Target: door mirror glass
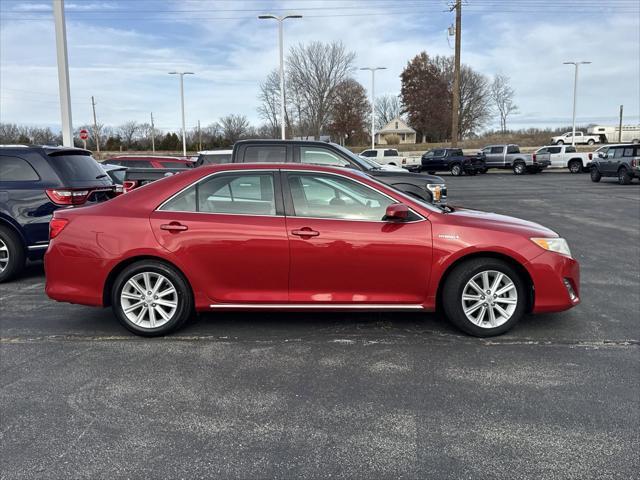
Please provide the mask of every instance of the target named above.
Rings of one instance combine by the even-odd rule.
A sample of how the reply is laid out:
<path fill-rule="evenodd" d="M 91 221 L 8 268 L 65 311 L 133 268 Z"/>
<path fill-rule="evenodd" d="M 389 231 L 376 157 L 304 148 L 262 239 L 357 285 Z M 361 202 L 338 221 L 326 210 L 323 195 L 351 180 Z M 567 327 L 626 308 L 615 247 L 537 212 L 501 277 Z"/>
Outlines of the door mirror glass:
<path fill-rule="evenodd" d="M 409 208 L 405 204 L 399 203 L 389 205 L 386 209 L 385 220 L 390 221 L 403 221 L 407 219 L 409 215 Z"/>

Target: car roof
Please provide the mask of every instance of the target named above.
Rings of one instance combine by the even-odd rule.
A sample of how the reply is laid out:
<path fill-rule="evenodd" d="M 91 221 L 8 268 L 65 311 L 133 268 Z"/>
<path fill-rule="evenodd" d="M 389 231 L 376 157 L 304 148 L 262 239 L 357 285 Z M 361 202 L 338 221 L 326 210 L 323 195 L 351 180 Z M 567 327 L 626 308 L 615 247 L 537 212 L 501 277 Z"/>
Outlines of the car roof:
<path fill-rule="evenodd" d="M 0 149 L 4 151 L 9 150 L 13 150 L 21 152 L 28 151 L 39 151 L 43 152 L 48 155 L 54 153 L 60 154 L 66 152 L 83 153 L 89 156 L 93 154 L 91 151 L 85 149 L 73 147 L 58 146 L 38 145 L 19 145 L 15 144 L 13 145 L 0 145 Z"/>
<path fill-rule="evenodd" d="M 150 159 L 155 160 L 168 160 L 189 161 L 184 159 L 184 157 L 180 157 L 167 155 L 166 156 L 158 155 L 132 154 L 126 154 L 124 155 L 119 155 L 108 158 L 111 159 L 119 159 L 142 160 Z"/>
<path fill-rule="evenodd" d="M 289 144 L 312 145 L 321 145 L 325 146 L 329 144 L 332 145 L 337 145 L 336 143 L 316 140 L 298 140 L 288 139 L 284 140 L 280 139 L 250 139 L 246 140 L 241 140 L 236 142 L 233 146 L 247 144 L 253 145 L 266 144 Z"/>
<path fill-rule="evenodd" d="M 210 155 L 223 154 L 230 154 L 234 151 L 230 149 L 226 149 L 224 150 L 207 150 L 199 151 L 198 154 Z"/>

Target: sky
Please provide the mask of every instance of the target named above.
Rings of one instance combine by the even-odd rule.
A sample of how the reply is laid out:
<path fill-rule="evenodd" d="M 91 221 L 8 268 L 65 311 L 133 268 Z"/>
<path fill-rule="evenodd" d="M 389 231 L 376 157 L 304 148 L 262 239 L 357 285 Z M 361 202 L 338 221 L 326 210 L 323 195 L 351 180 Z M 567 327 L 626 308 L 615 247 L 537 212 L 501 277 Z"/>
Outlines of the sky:
<path fill-rule="evenodd" d="M 425 50 L 429 55 L 453 55 L 453 40 L 446 32 L 455 19 L 446 0 L 106 0 L 65 1 L 73 122 L 75 127 L 91 122 L 91 96 L 95 96 L 98 121 L 113 127 L 128 121 L 148 122 L 152 111 L 157 128 L 177 131 L 180 127 L 179 78 L 166 73 L 176 70 L 196 72 L 185 78 L 186 127 L 205 126 L 230 113 L 246 115 L 255 126 L 262 123 L 257 113 L 259 84 L 278 63 L 277 23 L 272 20 L 257 20 L 259 13 L 302 14 L 303 18 L 285 20 L 285 50 L 298 43 L 340 41 L 357 56 L 355 67 L 372 66 L 388 67 L 376 75 L 376 95 L 400 93 L 400 73 L 412 57 Z M 461 61 L 489 76 L 502 72 L 510 77 L 520 112 L 509 121 L 510 128 L 562 126 L 571 124 L 574 69 L 564 61 L 592 61 L 580 69 L 577 109 L 577 124 L 617 124 L 619 105 L 624 104 L 626 124 L 640 123 L 640 2 L 633 0 L 463 0 Z M 0 121 L 61 128 L 54 27 L 51 0 L 0 0 Z M 352 75 L 369 91 L 370 73 L 355 69 Z M 497 118 L 488 127 L 498 127 Z"/>

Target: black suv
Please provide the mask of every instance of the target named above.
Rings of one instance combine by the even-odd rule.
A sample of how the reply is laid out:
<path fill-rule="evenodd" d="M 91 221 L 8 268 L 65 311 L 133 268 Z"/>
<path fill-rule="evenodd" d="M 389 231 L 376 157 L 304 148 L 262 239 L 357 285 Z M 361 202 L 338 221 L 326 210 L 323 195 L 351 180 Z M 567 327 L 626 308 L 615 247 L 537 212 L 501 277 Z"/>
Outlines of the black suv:
<path fill-rule="evenodd" d="M 59 208 L 78 206 L 106 200 L 114 196 L 114 186 L 110 178 L 87 150 L 60 147 L 18 146 L 0 146 L 0 282 L 8 280 L 19 273 L 24 266 L 26 258 L 37 260 L 43 257 L 49 242 L 49 224 L 53 211 Z"/>
<path fill-rule="evenodd" d="M 635 178 L 640 178 L 640 144 L 622 144 L 620 145 L 613 145 L 609 147 L 606 153 L 599 153 L 597 158 L 592 159 L 590 174 L 592 182 L 599 182 L 602 177 L 617 177 L 620 184 L 625 185 L 629 184 Z"/>

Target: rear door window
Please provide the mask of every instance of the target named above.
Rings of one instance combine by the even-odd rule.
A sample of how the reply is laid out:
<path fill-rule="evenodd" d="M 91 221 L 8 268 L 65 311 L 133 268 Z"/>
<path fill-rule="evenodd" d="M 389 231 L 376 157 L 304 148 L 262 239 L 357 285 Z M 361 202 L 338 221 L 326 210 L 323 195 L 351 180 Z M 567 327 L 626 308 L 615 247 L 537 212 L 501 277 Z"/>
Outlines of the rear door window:
<path fill-rule="evenodd" d="M 388 149 L 384 151 L 384 156 L 387 157 L 395 157 L 399 156 L 399 155 L 397 151 L 398 150 Z"/>
<path fill-rule="evenodd" d="M 7 156 L 0 156 L 0 182 L 34 181 L 38 181 L 40 179 L 38 175 L 31 165 L 25 160 L 19 157 Z"/>
<path fill-rule="evenodd" d="M 576 148 L 572 146 L 569 146 L 565 148 L 565 153 L 576 153 L 577 151 L 577 149 Z"/>
<path fill-rule="evenodd" d="M 94 181 L 105 176 L 105 172 L 94 158 L 83 153 L 77 154 L 66 152 L 59 154 L 53 154 L 49 155 L 50 159 L 50 163 L 64 182 L 75 182 Z"/>
<path fill-rule="evenodd" d="M 510 154 L 515 154 L 520 153 L 519 148 L 516 146 L 512 145 L 507 147 L 507 153 Z"/>
<path fill-rule="evenodd" d="M 243 159 L 244 163 L 282 163 L 286 162 L 287 151 L 285 145 L 264 145 L 260 146 L 246 146 Z"/>
<path fill-rule="evenodd" d="M 634 155 L 634 148 L 632 147 L 628 147 L 624 149 L 623 157 L 633 157 Z"/>

